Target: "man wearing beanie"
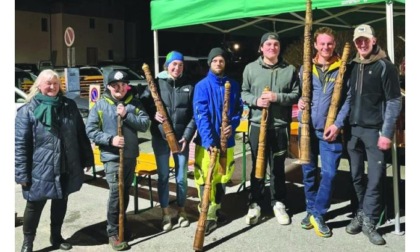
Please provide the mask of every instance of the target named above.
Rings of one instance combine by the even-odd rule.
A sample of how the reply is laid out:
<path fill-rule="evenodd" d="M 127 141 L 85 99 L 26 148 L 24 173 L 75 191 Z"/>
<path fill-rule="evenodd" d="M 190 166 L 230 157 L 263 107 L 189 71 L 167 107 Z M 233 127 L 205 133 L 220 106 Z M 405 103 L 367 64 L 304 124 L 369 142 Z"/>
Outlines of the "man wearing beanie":
<path fill-rule="evenodd" d="M 225 176 L 218 173 L 220 165 L 217 161 L 213 171 L 211 186 L 211 192 L 205 230 L 205 235 L 207 235 L 217 228 L 219 222 L 223 222 L 223 217 L 220 213 L 221 203 L 222 199 L 225 194 L 225 186 L 232 176 L 234 169 L 233 157 L 235 141 L 234 137 L 234 133 L 240 122 L 243 106 L 240 96 L 240 88 L 238 83 L 225 75 L 225 70 L 227 59 L 227 52 L 221 48 L 212 48 L 208 57 L 208 63 L 210 67 L 208 75 L 196 84 L 195 89 L 193 102 L 194 116 L 197 127 L 198 133 L 195 139 L 196 144 L 194 177 L 200 200 L 202 200 L 205 182 L 207 178 L 210 159 L 211 149 L 215 147 L 220 150 L 220 143 L 221 135 L 224 134 L 227 138 L 227 164 Z M 225 90 L 224 84 L 229 81 L 231 86 L 230 92 L 228 118 L 229 116 L 229 126 L 221 133 L 222 118 Z M 201 211 L 202 202 L 199 203 L 199 211 Z"/>
<path fill-rule="evenodd" d="M 250 110 L 249 127 L 249 138 L 252 156 L 251 186 L 249 198 L 249 208 L 245 220 L 246 224 L 251 225 L 257 224 L 259 220 L 261 212 L 261 205 L 264 201 L 265 179 L 255 178 L 256 160 L 258 149 L 260 126 L 262 109 L 267 107 L 268 111 L 266 138 L 272 140 L 265 142 L 265 151 L 266 161 L 264 178 L 267 171 L 267 163 L 269 164 L 271 205 L 278 222 L 282 225 L 286 225 L 290 224 L 290 218 L 286 210 L 285 160 L 288 153 L 290 125 L 292 109 L 292 105 L 297 103 L 300 93 L 298 76 L 295 67 L 287 63 L 279 58 L 280 50 L 280 42 L 277 33 L 270 32 L 262 35 L 259 50 L 261 56 L 246 66 L 243 73 L 242 96 L 244 103 L 248 104 Z M 263 91 L 265 87 L 269 87 L 269 91 Z"/>
<path fill-rule="evenodd" d="M 129 202 L 129 193 L 134 177 L 134 171 L 137 163 L 136 160 L 139 154 L 138 140 L 137 135 L 138 131 L 145 132 L 149 127 L 149 118 L 139 100 L 135 98 L 133 92 L 127 92 L 128 81 L 126 72 L 115 70 L 109 73 L 106 89 L 99 101 L 96 102 L 90 111 L 86 126 L 86 132 L 91 141 L 95 143 L 100 148 L 100 159 L 104 166 L 106 178 L 109 188 L 109 196 L 107 206 L 107 224 L 106 229 L 109 239 L 109 243 L 113 249 L 118 251 L 127 249 L 128 245 L 127 241 L 120 240 L 118 235 L 119 231 L 119 201 L 123 199 L 125 212 Z M 124 176 L 124 199 L 119 198 L 118 179 L 120 159 L 119 149 L 124 148 L 123 166 Z M 122 136 L 117 135 L 118 129 L 117 120 L 117 116 L 121 117 L 122 125 Z M 128 221 L 124 213 L 124 222 Z"/>
<path fill-rule="evenodd" d="M 177 222 L 180 227 L 188 227 L 190 223 L 184 206 L 186 201 L 187 193 L 187 174 L 189 154 L 189 145 L 195 133 L 196 128 L 193 116 L 193 111 L 192 102 L 194 89 L 193 84 L 189 78 L 184 75 L 184 67 L 183 56 L 180 52 L 172 51 L 167 56 L 164 66 L 165 70 L 159 73 L 157 77 L 157 92 L 166 111 L 168 118 L 165 118 L 157 109 L 148 86 L 141 96 L 140 99 L 145 106 L 152 122 L 150 130 L 152 137 L 152 146 L 155 156 L 157 166 L 158 178 L 158 190 L 159 200 L 162 210 L 162 229 L 166 232 L 171 230 L 173 226 L 169 209 L 169 161 L 171 152 L 162 123 L 166 120 L 169 120 L 174 131 L 175 137 L 179 144 L 180 148 L 180 152 L 172 154 L 175 164 L 175 174 L 177 198 L 177 205 L 178 211 Z"/>
<path fill-rule="evenodd" d="M 401 96 L 397 70 L 395 66 L 387 59 L 387 55 L 378 45 L 373 28 L 365 23 L 355 28 L 353 40 L 357 53 L 348 70 L 350 74 L 349 82 L 351 95 L 349 120 L 351 128 L 351 137 L 347 145 L 348 152 L 350 159 L 352 179 L 358 202 L 358 210 L 351 222 L 346 228 L 346 233 L 355 234 L 362 232 L 369 238 L 370 242 L 376 245 L 382 245 L 386 243 L 382 236 L 376 231 L 376 226 L 379 220 L 382 209 L 383 177 L 386 171 L 385 152 L 391 148 L 395 128 L 395 124 L 401 109 Z M 366 152 L 368 166 L 367 181 L 364 177 L 365 166 L 363 157 Z"/>

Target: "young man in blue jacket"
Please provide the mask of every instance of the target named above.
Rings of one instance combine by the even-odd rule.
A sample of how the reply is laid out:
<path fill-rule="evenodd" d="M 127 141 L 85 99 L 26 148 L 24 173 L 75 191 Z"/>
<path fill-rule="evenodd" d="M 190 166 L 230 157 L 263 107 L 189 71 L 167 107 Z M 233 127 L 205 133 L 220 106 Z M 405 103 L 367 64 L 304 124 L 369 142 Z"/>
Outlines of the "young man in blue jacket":
<path fill-rule="evenodd" d="M 317 235 L 323 237 L 330 237 L 332 234 L 330 229 L 325 222 L 325 215 L 330 207 L 334 181 L 341 157 L 343 148 L 342 139 L 340 131 L 343 127 L 349 111 L 350 92 L 345 83 L 342 86 L 340 102 L 337 108 L 338 113 L 332 125 L 325 129 L 326 120 L 331 103 L 337 77 L 339 73 L 339 68 L 341 64 L 341 60 L 335 51 L 336 44 L 335 39 L 335 32 L 330 28 L 326 27 L 322 27 L 315 31 L 314 38 L 314 46 L 317 52 L 313 59 L 312 74 L 312 87 L 310 111 L 311 118 L 310 129 L 310 138 L 311 144 L 310 163 L 302 165 L 303 182 L 306 200 L 306 207 L 307 215 L 301 222 L 302 228 L 307 229 L 314 228 Z M 301 123 L 302 112 L 305 108 L 305 104 L 301 98 L 298 103 L 299 113 L 298 118 Z M 318 154 L 322 162 L 321 167 L 321 178 L 318 180 Z M 300 73 L 302 77 L 302 69 Z"/>
<path fill-rule="evenodd" d="M 211 192 L 205 230 L 206 235 L 210 234 L 213 230 L 217 228 L 218 215 L 218 211 L 221 207 L 221 202 L 225 192 L 225 186 L 232 176 L 234 169 L 234 161 L 233 156 L 235 142 L 234 133 L 239 124 L 243 108 L 242 101 L 240 97 L 240 87 L 238 83 L 225 75 L 225 69 L 227 61 L 227 52 L 220 48 L 213 48 L 210 52 L 208 58 L 208 62 L 210 69 L 206 77 L 197 83 L 195 87 L 193 102 L 194 117 L 197 127 L 198 133 L 195 139 L 196 146 L 195 155 L 195 164 L 194 177 L 200 200 L 202 200 L 204 185 L 207 177 L 210 160 L 210 151 L 212 147 L 216 147 L 220 150 L 220 140 L 223 133 L 228 138 L 227 145 L 227 160 L 226 175 L 219 174 L 218 171 L 220 165 L 217 160 L 213 175 L 211 185 Z M 228 81 L 231 83 L 230 96 L 230 101 L 228 115 L 230 125 L 226 128 L 224 132 L 221 132 L 223 107 L 225 90 L 224 84 Z M 200 209 L 201 201 L 198 209 Z"/>

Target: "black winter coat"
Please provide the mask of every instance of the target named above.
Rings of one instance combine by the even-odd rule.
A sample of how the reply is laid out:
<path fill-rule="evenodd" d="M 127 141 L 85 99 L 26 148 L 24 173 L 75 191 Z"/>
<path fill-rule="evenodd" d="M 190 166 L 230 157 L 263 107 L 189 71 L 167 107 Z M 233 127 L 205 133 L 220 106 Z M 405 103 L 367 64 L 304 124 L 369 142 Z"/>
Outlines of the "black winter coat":
<path fill-rule="evenodd" d="M 16 183 L 21 183 L 26 182 L 27 186 L 23 187 L 23 196 L 26 200 L 35 201 L 50 199 L 61 199 L 80 189 L 84 181 L 84 167 L 88 167 L 93 166 L 94 160 L 92 149 L 88 138 L 85 131 L 85 127 L 82 118 L 74 101 L 62 96 L 62 106 L 58 110 L 59 131 L 56 130 L 48 131 L 43 124 L 34 117 L 34 110 L 40 103 L 34 98 L 28 103 L 22 106 L 17 112 L 15 124 L 15 179 Z"/>
<path fill-rule="evenodd" d="M 184 76 L 180 77 L 176 81 L 169 77 L 166 71 L 159 73 L 156 84 L 159 96 L 160 96 L 162 103 L 165 108 L 174 130 L 178 142 L 183 136 L 189 144 L 192 139 L 196 130 L 196 125 L 193 116 L 193 102 L 192 104 L 194 87 L 190 80 Z M 143 93 L 140 98 L 152 122 L 150 129 L 151 133 L 154 137 L 160 137 L 166 139 L 162 124 L 161 124 L 154 119 L 156 112 L 156 107 L 149 88 L 147 88 Z"/>

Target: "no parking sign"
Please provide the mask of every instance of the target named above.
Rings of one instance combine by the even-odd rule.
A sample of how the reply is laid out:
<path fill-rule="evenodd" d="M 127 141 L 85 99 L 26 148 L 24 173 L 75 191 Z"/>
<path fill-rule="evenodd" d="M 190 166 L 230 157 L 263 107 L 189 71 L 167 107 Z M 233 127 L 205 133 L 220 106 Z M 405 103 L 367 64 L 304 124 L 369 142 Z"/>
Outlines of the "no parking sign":
<path fill-rule="evenodd" d="M 91 84 L 89 87 L 89 109 L 91 109 L 96 102 L 100 97 L 100 89 L 101 85 L 99 84 Z"/>

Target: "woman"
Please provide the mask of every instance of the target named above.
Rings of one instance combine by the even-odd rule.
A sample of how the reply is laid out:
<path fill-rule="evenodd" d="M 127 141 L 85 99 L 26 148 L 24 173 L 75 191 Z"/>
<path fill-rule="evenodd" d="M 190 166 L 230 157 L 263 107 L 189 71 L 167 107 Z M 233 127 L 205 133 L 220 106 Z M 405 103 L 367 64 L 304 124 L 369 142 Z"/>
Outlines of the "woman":
<path fill-rule="evenodd" d="M 53 247 L 68 250 L 73 247 L 61 237 L 61 229 L 67 208 L 68 195 L 80 189 L 83 183 L 83 167 L 90 169 L 94 160 L 90 142 L 85 132 L 85 125 L 74 101 L 64 96 L 62 91 L 60 78 L 57 73 L 51 70 L 44 70 L 40 74 L 31 88 L 25 104 L 17 112 L 15 126 L 15 182 L 22 185 L 23 196 L 27 201 L 23 219 L 23 230 L 24 238 L 22 251 L 32 251 L 34 240 L 42 211 L 48 199 L 51 199 L 51 232 L 50 241 Z"/>
<path fill-rule="evenodd" d="M 180 153 L 172 153 L 175 164 L 175 176 L 177 192 L 178 218 L 178 223 L 180 227 L 186 227 L 190 224 L 184 207 L 187 195 L 187 172 L 189 152 L 189 144 L 193 137 L 196 129 L 195 123 L 193 117 L 193 109 L 192 105 L 193 93 L 193 87 L 192 83 L 187 77 L 183 75 L 184 65 L 183 55 L 177 51 L 173 51 L 168 54 L 164 65 L 165 71 L 158 74 L 157 79 L 158 84 L 157 87 L 160 98 L 165 107 L 167 114 L 181 148 Z M 156 109 L 154 102 L 149 89 L 146 89 L 141 96 L 141 100 L 146 107 L 147 112 L 150 116 L 152 121 L 151 127 L 152 141 L 152 145 L 156 159 L 158 174 L 158 192 L 163 218 L 162 227 L 164 231 L 170 231 L 172 227 L 171 217 L 169 213 L 169 160 L 171 152 L 164 132 L 162 124 L 165 119 Z"/>

